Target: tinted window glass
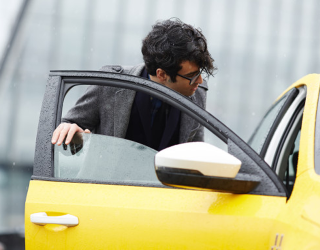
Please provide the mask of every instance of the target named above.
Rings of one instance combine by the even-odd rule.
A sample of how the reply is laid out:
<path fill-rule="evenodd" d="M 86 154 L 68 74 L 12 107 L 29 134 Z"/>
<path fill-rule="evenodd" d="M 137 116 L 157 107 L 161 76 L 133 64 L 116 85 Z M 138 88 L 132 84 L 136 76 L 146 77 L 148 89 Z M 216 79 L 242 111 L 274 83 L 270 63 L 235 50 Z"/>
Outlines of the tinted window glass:
<path fill-rule="evenodd" d="M 283 181 L 289 193 L 291 194 L 294 184 L 296 177 L 297 172 L 298 158 L 300 142 L 300 133 L 301 131 L 299 129 L 299 133 L 298 133 L 293 145 L 292 144 L 292 149 L 291 153 L 288 158 L 287 162 L 287 166 L 284 179 Z"/>
<path fill-rule="evenodd" d="M 55 177 L 62 178 L 67 178 L 88 179 L 98 181 L 114 181 L 118 182 L 125 181 L 136 181 L 160 184 L 152 167 L 154 162 L 154 156 L 157 151 L 141 144 L 120 138 L 93 134 L 80 133 L 76 135 L 70 145 L 55 146 Z"/>
<path fill-rule="evenodd" d="M 282 139 L 278 148 L 274 161 L 272 165 L 276 173 L 283 182 L 286 187 L 289 194 L 292 192 L 296 177 L 297 171 L 300 142 L 301 127 L 302 121 L 303 108 L 296 110 L 296 115 L 293 115 L 292 122 L 287 129 L 285 135 Z"/>

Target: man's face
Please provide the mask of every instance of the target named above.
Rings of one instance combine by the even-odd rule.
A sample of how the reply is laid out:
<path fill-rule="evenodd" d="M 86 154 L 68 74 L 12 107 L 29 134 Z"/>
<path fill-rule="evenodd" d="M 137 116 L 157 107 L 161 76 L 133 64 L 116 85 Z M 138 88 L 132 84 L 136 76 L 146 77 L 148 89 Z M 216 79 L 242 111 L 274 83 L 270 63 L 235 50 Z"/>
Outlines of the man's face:
<path fill-rule="evenodd" d="M 181 68 L 182 67 L 180 71 L 178 71 L 178 75 L 176 77 L 176 81 L 174 82 L 173 83 L 169 77 L 168 80 L 164 82 L 164 85 L 186 96 L 190 96 L 194 94 L 197 89 L 199 84 L 203 82 L 202 76 L 200 74 L 199 76 L 191 86 L 190 84 L 190 80 L 184 78 L 180 76 L 179 75 L 185 76 L 186 77 L 191 78 L 195 76 L 199 73 L 200 69 L 194 62 L 186 61 L 185 61 L 180 64 Z"/>

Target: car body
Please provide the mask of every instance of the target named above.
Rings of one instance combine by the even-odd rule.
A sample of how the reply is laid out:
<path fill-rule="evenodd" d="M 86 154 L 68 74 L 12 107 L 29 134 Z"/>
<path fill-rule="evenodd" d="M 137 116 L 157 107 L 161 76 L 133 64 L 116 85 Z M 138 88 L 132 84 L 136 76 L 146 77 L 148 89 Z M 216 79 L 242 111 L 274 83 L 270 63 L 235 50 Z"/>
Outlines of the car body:
<path fill-rule="evenodd" d="M 317 118 L 320 81 L 320 76 L 316 74 L 306 76 L 295 83 L 282 94 L 264 118 L 247 144 L 216 118 L 183 96 L 165 87 L 142 78 L 114 73 L 75 71 L 52 71 L 48 81 L 39 122 L 33 175 L 30 184 L 26 201 L 25 214 L 25 231 L 26 249 L 237 249 L 320 249 L 320 216 L 318 212 L 320 207 L 320 148 L 319 141 L 320 131 Z M 92 134 L 83 135 L 80 150 L 73 155 L 63 147 L 53 146 L 50 141 L 53 130 L 60 123 L 66 94 L 73 87 L 80 85 L 99 85 L 145 92 L 171 104 L 206 128 L 208 138 L 213 134 L 227 146 L 228 153 L 243 162 L 236 177 L 205 176 L 192 173 L 170 170 L 160 177 L 159 170 L 154 168 L 154 162 L 157 152 L 143 145 L 119 138 Z M 195 162 L 195 171 L 202 162 Z M 156 171 L 159 177 L 166 186 L 157 180 Z M 256 184 L 247 190 L 249 184 Z"/>

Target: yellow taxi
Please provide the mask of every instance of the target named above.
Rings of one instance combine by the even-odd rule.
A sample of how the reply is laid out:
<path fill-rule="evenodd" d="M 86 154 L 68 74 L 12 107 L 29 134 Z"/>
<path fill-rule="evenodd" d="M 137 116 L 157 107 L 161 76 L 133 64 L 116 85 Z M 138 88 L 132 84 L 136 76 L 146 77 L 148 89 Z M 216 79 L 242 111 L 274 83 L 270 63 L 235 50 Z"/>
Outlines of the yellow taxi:
<path fill-rule="evenodd" d="M 275 249 L 320 249 L 320 125 L 319 105 L 320 75 L 315 74 L 306 76 L 295 83 L 282 94 L 267 113 L 247 143 L 242 140 L 219 120 L 183 96 L 165 87 L 141 78 L 114 73 L 75 71 L 52 71 L 48 81 L 39 122 L 33 174 L 25 204 L 25 237 L 26 249 Z M 83 134 L 71 145 L 56 146 L 51 144 L 52 133 L 67 110 L 72 106 L 84 89 L 91 85 L 95 85 L 143 92 L 156 97 L 179 109 L 191 121 L 204 127 L 205 142 L 180 144 L 158 152 L 144 145 L 124 139 L 96 134 Z"/>

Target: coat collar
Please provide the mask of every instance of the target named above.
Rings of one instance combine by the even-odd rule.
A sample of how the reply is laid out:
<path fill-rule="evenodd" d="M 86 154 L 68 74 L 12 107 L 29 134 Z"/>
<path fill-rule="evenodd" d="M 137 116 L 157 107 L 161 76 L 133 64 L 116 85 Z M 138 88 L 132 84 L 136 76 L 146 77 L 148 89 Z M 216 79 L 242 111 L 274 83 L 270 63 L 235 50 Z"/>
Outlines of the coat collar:
<path fill-rule="evenodd" d="M 114 133 L 115 137 L 125 138 L 127 129 L 129 124 L 131 111 L 134 100 L 136 95 L 136 91 L 128 89 L 121 89 L 115 93 L 114 117 Z M 144 64 L 138 64 L 138 65 L 131 67 L 129 67 L 123 66 L 121 72 L 126 74 L 130 74 L 136 76 L 140 76 L 145 66 Z"/>

